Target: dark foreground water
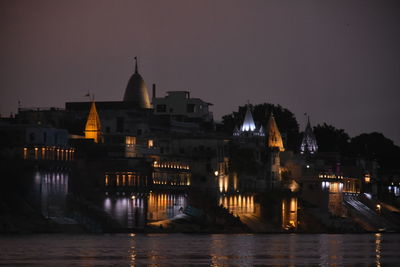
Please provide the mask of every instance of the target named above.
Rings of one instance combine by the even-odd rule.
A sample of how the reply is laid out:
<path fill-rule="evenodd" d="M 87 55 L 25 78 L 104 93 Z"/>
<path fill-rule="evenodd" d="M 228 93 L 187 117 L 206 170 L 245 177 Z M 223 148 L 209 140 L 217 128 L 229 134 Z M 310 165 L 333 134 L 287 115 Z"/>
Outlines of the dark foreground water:
<path fill-rule="evenodd" d="M 385 266 L 389 265 L 400 266 L 400 234 L 392 234 L 328 235 L 324 234 L 318 235 L 286 234 L 264 235 L 241 234 L 229 235 L 222 234 L 208 235 L 168 234 L 118 234 L 116 235 L 41 235 L 0 237 L 0 265 L 21 266 L 139 266 L 147 265 L 152 266 L 186 266 L 190 265 L 203 266 L 252 266 L 279 265 L 283 266 L 302 265 L 332 265 Z"/>

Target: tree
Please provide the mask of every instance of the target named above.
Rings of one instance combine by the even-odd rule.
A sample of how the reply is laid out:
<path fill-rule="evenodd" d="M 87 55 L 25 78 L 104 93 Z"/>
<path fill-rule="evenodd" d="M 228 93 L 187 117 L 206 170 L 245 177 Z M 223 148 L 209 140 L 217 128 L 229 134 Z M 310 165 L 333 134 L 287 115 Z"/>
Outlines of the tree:
<path fill-rule="evenodd" d="M 279 105 L 275 105 L 267 103 L 257 104 L 259 105 L 252 106 L 252 112 L 254 120 L 258 127 L 261 125 L 266 129 L 266 128 L 271 112 L 273 113 L 279 129 L 281 133 L 284 140 L 286 149 L 290 150 L 297 151 L 299 146 L 300 141 L 299 126 L 295 117 L 293 113 L 287 109 Z M 232 134 L 235 127 L 239 127 L 242 123 L 246 112 L 246 106 L 239 106 L 238 112 L 234 112 L 226 115 L 222 117 L 222 125 L 223 123 L 222 131 L 228 134 Z"/>
<path fill-rule="evenodd" d="M 349 143 L 349 135 L 342 129 L 338 129 L 331 125 L 325 123 L 322 125 L 318 124 L 318 125 L 314 127 L 314 133 L 316 137 L 318 146 L 318 150 L 321 152 L 334 152 L 345 153 L 348 151 Z"/>
<path fill-rule="evenodd" d="M 396 146 L 393 141 L 387 138 L 381 133 L 374 132 L 366 134 L 368 133 L 361 134 L 351 139 L 350 146 L 350 151 L 353 156 L 362 157 L 368 160 L 376 160 L 379 164 L 381 168 L 380 173 L 389 175 L 394 174 L 398 174 L 400 171 L 400 147 Z"/>

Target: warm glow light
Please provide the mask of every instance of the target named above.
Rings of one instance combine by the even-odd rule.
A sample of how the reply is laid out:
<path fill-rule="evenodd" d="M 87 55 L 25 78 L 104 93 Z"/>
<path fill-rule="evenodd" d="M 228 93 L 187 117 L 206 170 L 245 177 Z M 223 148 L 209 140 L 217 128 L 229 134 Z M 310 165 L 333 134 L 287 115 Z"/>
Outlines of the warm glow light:
<path fill-rule="evenodd" d="M 99 117 L 96 108 L 94 101 L 92 103 L 86 123 L 85 130 L 85 138 L 88 139 L 93 139 L 97 144 L 100 140 L 101 132 L 100 133 L 101 126 Z"/>
<path fill-rule="evenodd" d="M 376 205 L 376 209 L 379 213 L 381 210 L 381 205 L 379 204 Z"/>
<path fill-rule="evenodd" d="M 154 140 L 149 139 L 148 142 L 148 148 L 152 148 L 154 146 L 153 141 Z"/>

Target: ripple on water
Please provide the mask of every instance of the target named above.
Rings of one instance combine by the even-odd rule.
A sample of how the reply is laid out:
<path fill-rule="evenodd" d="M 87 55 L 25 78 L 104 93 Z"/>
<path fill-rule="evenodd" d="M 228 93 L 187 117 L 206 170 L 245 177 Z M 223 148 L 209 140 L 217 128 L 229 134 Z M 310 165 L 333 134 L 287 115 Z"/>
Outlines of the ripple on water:
<path fill-rule="evenodd" d="M 400 234 L 322 235 L 299 235 L 293 234 L 261 235 L 241 234 L 223 235 L 151 234 L 118 234 L 114 235 L 39 235 L 4 237 L 0 239 L 0 265 L 45 266 L 95 266 L 125 265 L 186 266 L 190 265 L 219 266 L 296 265 L 360 265 L 365 266 L 395 264 L 400 262 Z"/>

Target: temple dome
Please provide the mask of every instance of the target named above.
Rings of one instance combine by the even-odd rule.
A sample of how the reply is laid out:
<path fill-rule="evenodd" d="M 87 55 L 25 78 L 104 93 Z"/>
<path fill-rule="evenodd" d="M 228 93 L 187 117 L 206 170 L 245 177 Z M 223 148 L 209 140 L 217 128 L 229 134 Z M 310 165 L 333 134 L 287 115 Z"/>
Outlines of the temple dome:
<path fill-rule="evenodd" d="M 124 94 L 123 101 L 126 102 L 132 102 L 134 106 L 134 107 L 141 108 L 151 108 L 148 92 L 146 85 L 141 75 L 139 74 L 137 65 L 137 61 L 136 61 L 135 66 L 135 73 L 131 76 L 129 80 Z M 135 59 L 136 60 L 136 56 Z"/>

